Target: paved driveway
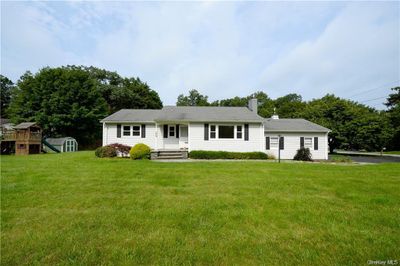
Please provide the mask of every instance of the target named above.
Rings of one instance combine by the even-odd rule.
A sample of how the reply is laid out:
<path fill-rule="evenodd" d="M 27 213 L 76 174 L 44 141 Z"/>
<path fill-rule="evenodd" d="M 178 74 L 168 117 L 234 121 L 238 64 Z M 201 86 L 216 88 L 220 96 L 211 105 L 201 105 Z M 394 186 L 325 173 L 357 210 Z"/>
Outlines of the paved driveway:
<path fill-rule="evenodd" d="M 374 156 L 370 155 L 366 156 L 358 155 L 350 155 L 346 154 L 345 156 L 349 157 L 350 158 L 355 162 L 374 163 L 382 163 L 395 162 L 399 162 L 400 164 L 400 157 L 386 156 Z M 330 159 L 330 154 L 329 157 Z"/>

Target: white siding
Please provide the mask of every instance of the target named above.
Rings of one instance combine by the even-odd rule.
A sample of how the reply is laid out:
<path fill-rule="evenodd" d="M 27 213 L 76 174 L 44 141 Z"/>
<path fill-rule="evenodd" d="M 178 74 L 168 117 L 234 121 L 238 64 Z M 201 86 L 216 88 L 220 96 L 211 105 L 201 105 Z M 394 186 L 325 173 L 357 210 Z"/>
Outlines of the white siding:
<path fill-rule="evenodd" d="M 259 151 L 263 151 L 263 146 L 262 145 L 264 137 L 264 130 L 262 124 L 249 124 L 249 140 L 247 141 L 244 140 L 244 126 L 242 131 L 243 136 L 242 139 L 214 139 L 204 140 L 204 123 L 190 123 L 188 133 L 189 131 L 189 150 L 204 150 L 223 151 L 244 152 Z M 240 125 L 245 126 L 241 123 L 230 124 L 226 123 L 217 123 L 217 125 Z"/>
<path fill-rule="evenodd" d="M 125 125 L 140 125 L 142 124 L 129 123 L 121 124 L 121 137 L 117 139 L 117 124 L 109 124 L 105 123 L 103 127 L 103 146 L 115 143 L 124 144 L 124 145 L 133 146 L 139 143 L 143 143 L 147 145 L 152 149 L 156 149 L 156 131 L 155 124 L 146 124 L 146 136 L 144 139 L 140 136 L 123 136 L 123 132 L 122 127 Z"/>
<path fill-rule="evenodd" d="M 270 147 L 270 150 L 266 150 L 266 137 L 276 137 L 280 134 L 284 139 L 284 150 L 280 151 L 281 155 L 281 159 L 293 159 L 297 151 L 300 147 L 300 137 L 312 137 L 312 146 L 310 149 L 313 159 L 328 159 L 328 139 L 326 133 L 290 133 L 280 132 L 282 133 L 275 132 L 273 133 L 269 132 L 265 132 L 265 136 L 263 142 L 263 147 L 264 145 L 263 151 L 267 153 L 267 154 L 271 154 L 278 158 L 278 147 L 274 148 Z M 318 150 L 314 150 L 314 137 L 318 137 Z"/>

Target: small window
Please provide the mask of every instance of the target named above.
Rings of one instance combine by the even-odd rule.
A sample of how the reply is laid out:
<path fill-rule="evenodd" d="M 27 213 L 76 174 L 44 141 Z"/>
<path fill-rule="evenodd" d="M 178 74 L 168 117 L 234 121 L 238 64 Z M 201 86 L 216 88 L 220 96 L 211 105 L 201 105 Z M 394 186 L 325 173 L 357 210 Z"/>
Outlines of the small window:
<path fill-rule="evenodd" d="M 270 148 L 278 148 L 278 144 L 279 140 L 278 142 L 278 137 L 270 137 Z"/>
<path fill-rule="evenodd" d="M 312 146 L 312 138 L 310 137 L 305 137 L 304 140 L 304 147 L 306 148 L 310 148 L 311 150 Z"/>
<path fill-rule="evenodd" d="M 216 125 L 211 125 L 210 128 L 210 138 L 215 139 L 216 137 Z"/>
<path fill-rule="evenodd" d="M 123 126 L 123 136 L 130 136 L 130 126 Z"/>
<path fill-rule="evenodd" d="M 175 126 L 170 126 L 169 129 L 169 136 L 171 137 L 175 136 Z"/>
<path fill-rule="evenodd" d="M 132 126 L 132 136 L 140 136 L 140 126 Z"/>
<path fill-rule="evenodd" d="M 19 144 L 18 147 L 20 149 L 25 149 L 26 148 L 25 144 Z"/>
<path fill-rule="evenodd" d="M 237 138 L 240 139 L 242 138 L 242 126 L 238 125 L 237 128 Z"/>
<path fill-rule="evenodd" d="M 218 131 L 218 135 L 220 139 L 229 138 L 234 138 L 234 126 L 219 126 Z"/>

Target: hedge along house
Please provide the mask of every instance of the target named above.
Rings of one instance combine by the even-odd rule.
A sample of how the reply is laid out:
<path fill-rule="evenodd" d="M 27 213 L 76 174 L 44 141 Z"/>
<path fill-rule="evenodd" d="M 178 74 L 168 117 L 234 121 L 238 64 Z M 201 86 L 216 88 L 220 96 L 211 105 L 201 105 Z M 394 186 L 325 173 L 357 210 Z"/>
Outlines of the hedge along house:
<path fill-rule="evenodd" d="M 76 140 L 74 138 L 70 137 L 65 137 L 61 138 L 46 138 L 45 141 L 60 152 L 73 152 L 78 151 L 78 144 Z M 51 149 L 50 150 L 49 146 L 44 146 L 44 151 L 49 152 L 55 151 Z"/>
<path fill-rule="evenodd" d="M 183 107 L 167 106 L 159 110 L 137 109 L 123 109 L 101 120 L 103 127 L 103 146 L 116 143 L 132 146 L 138 143 L 143 143 L 160 152 L 183 151 L 202 150 L 243 152 L 260 151 L 277 157 L 278 146 L 275 139 L 281 137 L 281 159 L 292 159 L 297 150 L 301 147 L 302 139 L 305 147 L 309 147 L 309 137 L 313 138 L 311 143 L 318 142 L 317 149 L 310 149 L 314 159 L 327 159 L 328 153 L 328 146 L 327 135 L 330 130 L 305 120 L 293 119 L 280 119 L 276 116 L 271 119 L 262 118 L 257 113 L 257 99 L 250 99 L 248 107 Z M 293 126 L 288 130 L 286 122 L 290 124 L 292 120 Z"/>

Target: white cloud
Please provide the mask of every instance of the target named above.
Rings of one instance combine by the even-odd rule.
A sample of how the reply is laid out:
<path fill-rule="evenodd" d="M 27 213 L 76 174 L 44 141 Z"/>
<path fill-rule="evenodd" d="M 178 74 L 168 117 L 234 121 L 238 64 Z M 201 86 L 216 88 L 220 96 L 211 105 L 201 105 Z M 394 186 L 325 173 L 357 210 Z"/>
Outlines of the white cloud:
<path fill-rule="evenodd" d="M 340 3 L 299 3 L 265 2 L 242 3 L 228 2 L 172 2 L 168 3 L 148 2 L 87 2 L 47 3 L 2 2 L 2 63 L 2 72 L 15 80 L 26 70 L 37 71 L 40 67 L 76 64 L 92 65 L 116 71 L 125 76 L 138 76 L 158 92 L 165 104 L 174 104 L 179 93 L 186 93 L 188 89 L 196 88 L 214 100 L 238 95 L 244 96 L 262 88 L 274 98 L 296 90 L 307 98 L 318 97 L 327 92 L 333 92 L 345 95 L 350 89 L 378 85 L 389 82 L 399 73 L 398 57 L 399 53 L 399 12 L 390 10 L 394 3 L 359 3 L 347 5 Z"/>
<path fill-rule="evenodd" d="M 399 79 L 400 50 L 399 35 L 399 23 L 398 10 L 395 19 L 387 18 L 390 7 L 379 4 L 363 4 L 348 5 L 327 27 L 323 33 L 315 40 L 301 43 L 285 56 L 281 57 L 272 64 L 265 68 L 262 80 L 264 84 L 275 91 L 274 97 L 295 90 L 310 99 L 319 97 L 326 93 L 334 93 L 341 96 L 352 96 L 358 92 L 368 90 Z M 358 100 L 364 100 L 386 95 L 381 92 L 386 87 L 364 95 L 360 94 Z M 379 106 L 379 101 L 373 104 Z"/>

